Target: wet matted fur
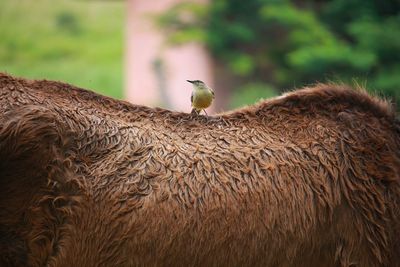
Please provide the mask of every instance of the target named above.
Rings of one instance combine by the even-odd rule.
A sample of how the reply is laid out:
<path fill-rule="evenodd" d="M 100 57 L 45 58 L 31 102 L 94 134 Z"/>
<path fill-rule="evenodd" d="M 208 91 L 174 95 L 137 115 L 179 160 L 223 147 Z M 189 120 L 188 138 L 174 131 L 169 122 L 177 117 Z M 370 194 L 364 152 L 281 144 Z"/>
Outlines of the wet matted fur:
<path fill-rule="evenodd" d="M 0 266 L 323 266 L 400 266 L 400 124 L 389 104 L 364 92 L 341 85 L 321 85 L 292 92 L 280 97 L 228 113 L 207 117 L 139 106 L 105 97 L 60 82 L 19 79 L 0 73 Z"/>

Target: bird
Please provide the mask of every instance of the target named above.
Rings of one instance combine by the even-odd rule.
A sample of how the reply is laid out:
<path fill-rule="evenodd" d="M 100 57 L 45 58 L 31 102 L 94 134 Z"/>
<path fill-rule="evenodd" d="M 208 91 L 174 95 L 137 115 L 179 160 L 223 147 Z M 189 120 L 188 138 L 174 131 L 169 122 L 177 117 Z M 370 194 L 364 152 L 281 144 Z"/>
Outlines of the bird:
<path fill-rule="evenodd" d="M 202 109 L 208 117 L 208 113 L 204 110 L 209 107 L 215 97 L 215 95 L 213 89 L 206 85 L 203 81 L 197 80 L 187 80 L 187 82 L 192 83 L 193 87 L 193 90 L 191 96 L 191 101 L 192 109 L 191 114 L 195 114 L 199 115 Z"/>

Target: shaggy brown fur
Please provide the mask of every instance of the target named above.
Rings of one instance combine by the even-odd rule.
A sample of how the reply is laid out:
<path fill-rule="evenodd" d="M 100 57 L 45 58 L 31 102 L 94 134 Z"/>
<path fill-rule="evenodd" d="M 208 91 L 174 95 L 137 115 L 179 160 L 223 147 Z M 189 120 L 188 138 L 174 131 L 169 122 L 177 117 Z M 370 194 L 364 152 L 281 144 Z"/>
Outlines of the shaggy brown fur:
<path fill-rule="evenodd" d="M 363 92 L 336 85 L 322 85 L 297 91 L 250 107 L 213 117 L 199 116 L 133 105 L 98 95 L 63 83 L 48 81 L 30 81 L 0 74 L 0 266 L 327 266 L 400 266 L 400 124 L 388 104 Z"/>

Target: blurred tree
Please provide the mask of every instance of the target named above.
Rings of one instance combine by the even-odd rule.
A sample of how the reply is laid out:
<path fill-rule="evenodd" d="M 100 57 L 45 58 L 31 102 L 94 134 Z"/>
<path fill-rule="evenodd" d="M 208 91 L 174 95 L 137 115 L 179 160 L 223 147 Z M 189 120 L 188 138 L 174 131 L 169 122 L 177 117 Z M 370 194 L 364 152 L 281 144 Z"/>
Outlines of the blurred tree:
<path fill-rule="evenodd" d="M 77 17 L 75 14 L 69 11 L 63 11 L 58 14 L 57 14 L 55 18 L 57 27 L 61 30 L 63 30 L 72 35 L 77 35 L 81 33 L 82 31 L 81 26 Z"/>
<path fill-rule="evenodd" d="M 188 3 L 178 4 L 157 19 L 159 24 L 167 30 L 172 44 L 178 44 L 189 41 L 201 41 L 208 47 L 214 57 L 225 65 L 238 81 L 234 99 L 249 99 L 237 96 L 249 94 L 258 97 L 268 96 L 279 88 L 290 88 L 320 81 L 331 81 L 360 82 L 373 91 L 380 91 L 389 96 L 400 101 L 400 21 L 400 2 L 396 0 L 318 0 L 298 1 L 280 0 L 211 0 L 208 5 Z M 235 105 L 240 104 L 235 100 Z"/>

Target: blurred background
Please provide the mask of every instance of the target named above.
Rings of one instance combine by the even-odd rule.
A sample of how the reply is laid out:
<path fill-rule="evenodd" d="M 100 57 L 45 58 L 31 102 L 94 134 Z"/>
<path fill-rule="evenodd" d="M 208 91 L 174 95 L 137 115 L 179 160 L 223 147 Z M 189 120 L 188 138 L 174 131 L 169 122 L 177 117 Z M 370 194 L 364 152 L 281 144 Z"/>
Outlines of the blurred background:
<path fill-rule="evenodd" d="M 272 97 L 285 91 L 320 82 L 343 82 L 360 85 L 377 94 L 389 97 L 400 106 L 400 0 L 307 0 L 300 1 L 270 0 L 74 0 L 0 0 L 0 71 L 23 77 L 39 79 L 60 80 L 113 97 L 144 105 L 165 107 L 181 111 L 190 111 L 190 100 L 191 86 L 186 79 L 200 79 L 213 87 L 216 93 L 216 102 L 210 112 L 218 112 L 254 103 L 260 99 Z"/>

